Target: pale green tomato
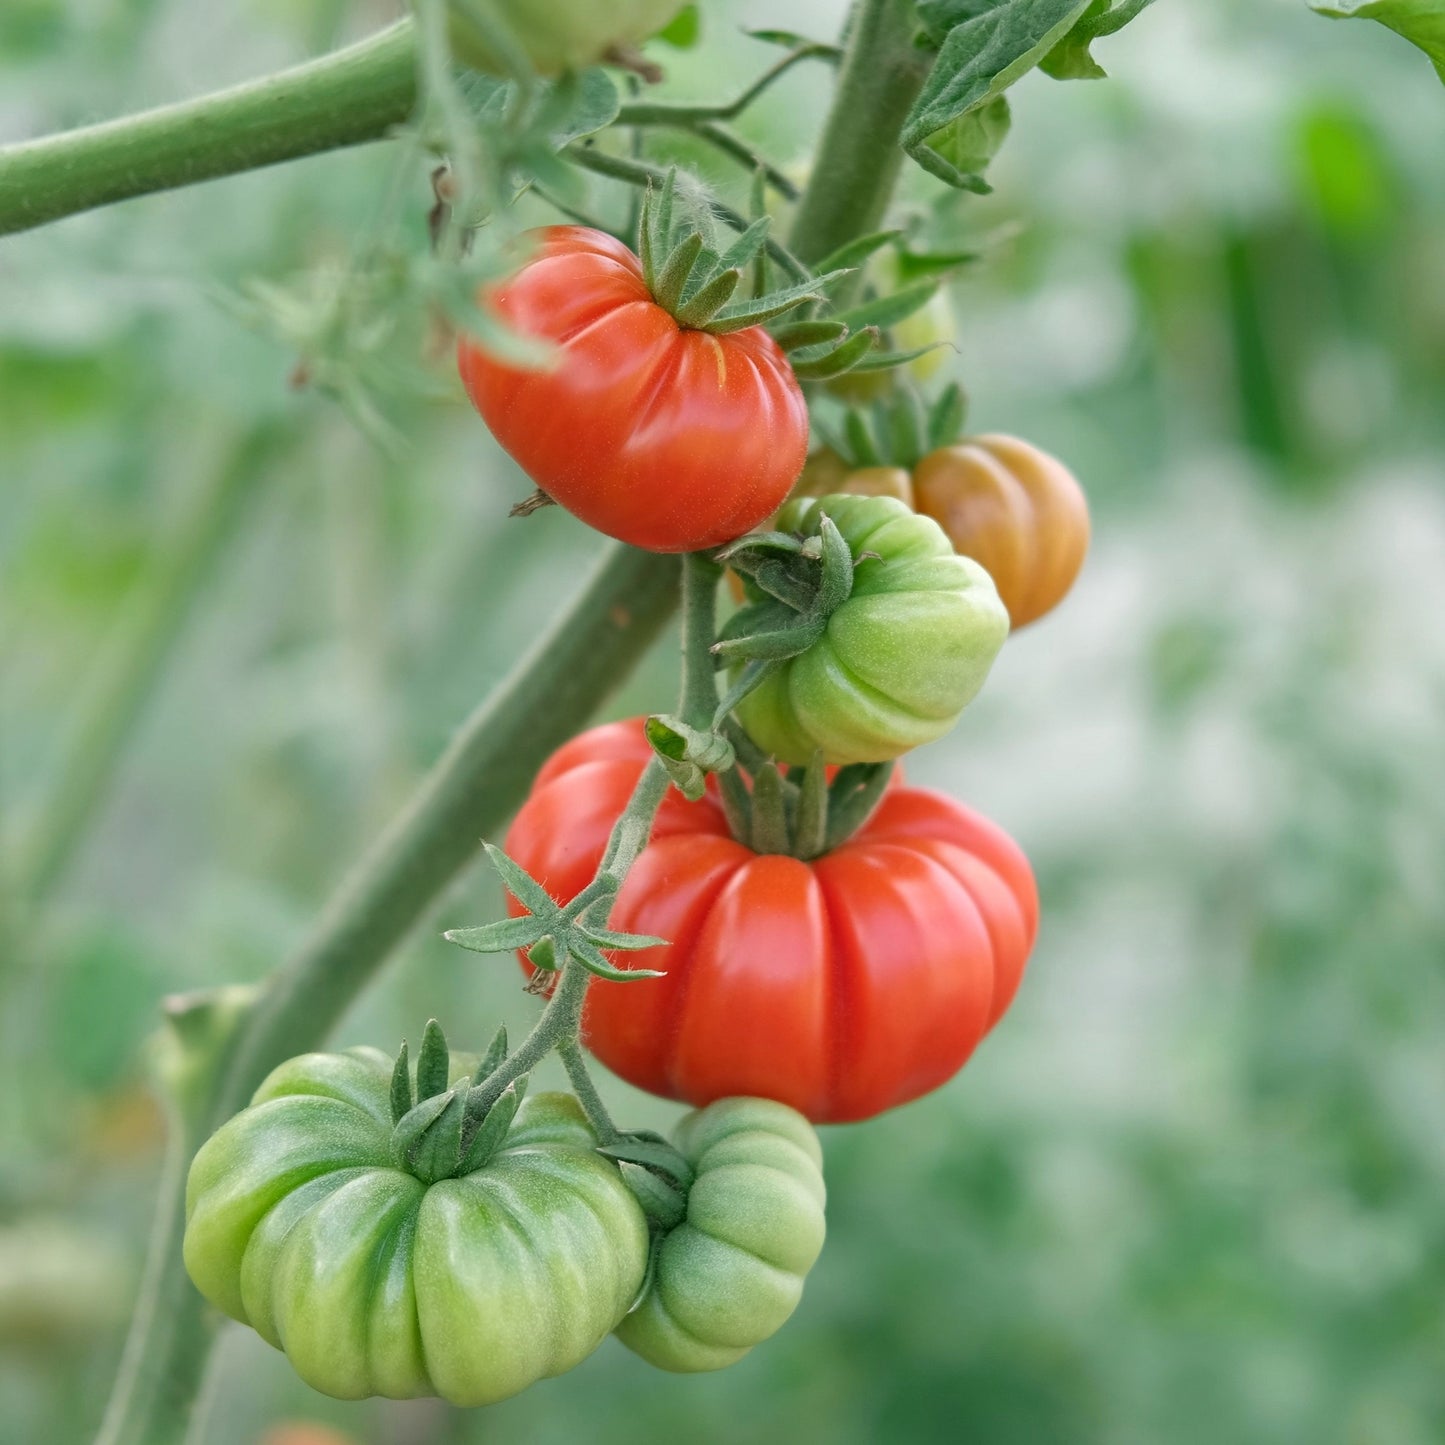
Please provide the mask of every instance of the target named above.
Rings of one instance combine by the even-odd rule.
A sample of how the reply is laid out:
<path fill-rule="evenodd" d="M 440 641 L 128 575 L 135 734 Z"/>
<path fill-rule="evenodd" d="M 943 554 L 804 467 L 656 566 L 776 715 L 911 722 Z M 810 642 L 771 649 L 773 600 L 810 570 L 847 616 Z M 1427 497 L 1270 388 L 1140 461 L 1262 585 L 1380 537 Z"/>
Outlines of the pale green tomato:
<path fill-rule="evenodd" d="M 493 12 L 508 26 L 538 73 L 551 76 L 570 69 L 580 69 L 602 62 L 615 47 L 633 47 L 665 27 L 682 6 L 682 0 L 493 0 Z M 454 56 L 462 63 L 491 74 L 505 73 L 482 31 L 468 19 L 469 0 L 450 0 L 450 38 Z"/>
<path fill-rule="evenodd" d="M 193 1281 L 208 1300 L 285 1352 L 303 1381 L 338 1398 L 440 1396 L 459 1406 L 488 1404 L 574 1366 L 594 1350 L 634 1301 L 647 1269 L 648 1233 L 645 1217 L 616 1166 L 595 1153 L 596 1139 L 575 1099 L 559 1093 L 526 1098 L 499 1151 L 473 1173 L 428 1184 L 395 1166 L 391 1155 L 390 1060 L 374 1049 L 304 1055 L 278 1067 L 259 1088 L 251 1106 L 224 1125 L 200 1150 L 189 1173 L 184 1258 Z M 451 1081 L 466 1077 L 476 1060 L 453 1055 Z"/>
<path fill-rule="evenodd" d="M 801 1297 L 805 1278 L 821 1251 L 825 1235 L 825 1193 L 821 1151 L 815 1131 L 801 1113 L 769 1099 L 722 1099 L 683 1119 L 674 1141 L 697 1172 L 688 1194 L 686 1217 L 659 1242 L 654 1273 L 645 1297 L 614 1331 L 623 1343 L 657 1367 L 678 1372 L 706 1371 L 729 1366 L 779 1329 L 792 1314 Z"/>
<path fill-rule="evenodd" d="M 852 595 L 829 617 L 824 634 L 808 650 L 785 662 L 739 704 L 736 715 L 761 749 L 789 764 L 807 764 L 819 748 L 827 764 L 887 761 L 945 734 L 980 689 L 1009 630 L 1008 615 L 987 572 L 970 558 L 959 556 L 938 524 L 894 497 L 835 495 L 796 499 L 784 506 L 774 524 L 778 530 L 817 536 L 824 513 L 834 521 L 856 559 Z"/>

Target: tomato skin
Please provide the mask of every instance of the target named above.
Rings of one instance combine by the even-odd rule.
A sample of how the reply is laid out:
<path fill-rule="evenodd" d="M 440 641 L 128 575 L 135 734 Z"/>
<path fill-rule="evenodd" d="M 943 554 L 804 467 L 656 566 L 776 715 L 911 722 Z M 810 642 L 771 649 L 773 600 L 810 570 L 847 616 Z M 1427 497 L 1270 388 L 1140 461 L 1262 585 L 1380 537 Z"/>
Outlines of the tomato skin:
<path fill-rule="evenodd" d="M 768 1099 L 724 1099 L 686 1117 L 675 1132 L 678 1148 L 698 1172 L 689 1192 L 686 1218 L 660 1242 L 656 1271 L 644 1297 L 613 1333 L 628 1347 L 659 1368 L 684 1373 L 729 1366 L 780 1328 L 798 1305 L 806 1276 L 822 1250 L 826 1229 L 822 1154 L 815 1132 L 797 1112 Z"/>
<path fill-rule="evenodd" d="M 817 1123 L 864 1119 L 935 1089 L 955 1075 L 1015 995 L 1037 927 L 1037 894 L 1028 861 L 999 828 L 943 794 L 899 785 L 891 790 L 871 819 L 842 847 L 812 862 L 754 852 L 733 840 L 715 795 L 688 804 L 675 790 L 663 801 L 650 840 L 620 892 L 610 926 L 668 938 L 669 946 L 618 956 L 619 965 L 666 970 L 664 978 L 622 983 L 594 980 L 585 1005 L 584 1042 L 608 1067 L 639 1088 L 700 1106 L 727 1097 L 756 1096 L 786 1103 Z M 586 732 L 553 756 L 509 831 L 505 850 L 560 901 L 569 901 L 591 880 L 615 821 L 650 754 L 639 718 Z"/>
<path fill-rule="evenodd" d="M 857 565 L 852 595 L 829 617 L 825 633 L 803 653 L 783 663 L 737 706 L 737 718 L 764 752 L 789 763 L 806 764 L 819 748 L 828 764 L 887 761 L 945 734 L 982 685 L 1008 631 L 1008 616 L 987 573 L 972 560 L 956 555 L 942 529 L 895 498 L 838 495 L 793 501 L 777 516 L 777 529 L 816 535 L 824 513 L 834 521 L 856 557 L 868 552 L 878 555 Z"/>
<path fill-rule="evenodd" d="M 664 27 L 681 6 L 678 0 L 610 0 L 603 6 L 592 0 L 497 0 L 498 16 L 508 25 L 540 75 L 554 75 L 568 69 L 580 69 L 601 62 L 613 48 L 637 44 Z M 462 63 L 491 74 L 505 74 L 504 68 L 472 27 L 453 17 L 449 26 L 454 57 Z"/>
<path fill-rule="evenodd" d="M 972 557 L 991 573 L 1015 629 L 1026 625 L 1053 609 L 1069 591 L 1083 563 L 1091 534 L 1087 501 L 1076 479 L 1058 460 L 1019 438 L 996 434 L 973 437 L 930 453 L 916 466 L 913 477 L 917 509 L 938 522 L 960 553 Z"/>
<path fill-rule="evenodd" d="M 251 1106 L 225 1124 L 197 1153 L 188 1178 L 184 1257 L 191 1277 L 205 1298 L 285 1352 L 303 1381 L 337 1398 L 441 1396 L 459 1406 L 489 1403 L 574 1366 L 600 1343 L 633 1302 L 645 1272 L 648 1244 L 646 1220 L 616 1168 L 594 1152 L 596 1139 L 574 1099 L 556 1093 L 527 1098 L 501 1150 L 475 1173 L 427 1185 L 392 1164 L 389 1090 L 392 1062 L 374 1049 L 308 1055 L 287 1061 L 261 1084 Z M 467 1076 L 477 1061 L 456 1054 L 451 1065 L 452 1082 Z"/>
<path fill-rule="evenodd" d="M 554 226 L 531 234 L 537 250 L 514 276 L 491 291 L 486 302 L 513 330 L 555 344 L 555 364 L 537 371 L 507 365 L 464 336 L 459 343 L 459 368 L 467 392 L 496 438 L 543 491 L 595 529 L 650 551 L 679 552 L 720 545 L 755 527 L 780 506 L 805 462 L 809 424 L 801 389 L 782 351 L 761 326 L 721 335 L 682 328 L 648 293 L 639 260 L 627 247 L 603 233 L 580 226 Z"/>

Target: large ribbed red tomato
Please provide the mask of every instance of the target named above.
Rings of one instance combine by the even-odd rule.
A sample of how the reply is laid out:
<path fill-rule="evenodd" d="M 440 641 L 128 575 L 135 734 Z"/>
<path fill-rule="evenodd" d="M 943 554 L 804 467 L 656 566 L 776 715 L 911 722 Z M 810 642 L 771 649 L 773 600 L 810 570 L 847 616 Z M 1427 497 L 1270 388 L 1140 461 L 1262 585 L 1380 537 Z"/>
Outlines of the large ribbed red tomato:
<path fill-rule="evenodd" d="M 517 273 L 489 293 L 485 301 L 513 330 L 554 344 L 554 363 L 534 370 L 508 365 L 464 336 L 458 348 L 463 385 L 496 438 L 543 491 L 592 527 L 650 551 L 679 552 L 720 545 L 755 527 L 780 506 L 801 470 L 807 450 L 808 422 L 802 391 L 782 350 L 760 326 L 719 334 L 682 327 L 649 293 L 638 256 L 607 234 L 580 226 L 555 226 L 529 234 L 536 250 Z"/>
<path fill-rule="evenodd" d="M 625 955 L 622 965 L 665 969 L 664 978 L 624 983 L 593 980 L 586 1006 L 583 1041 L 624 1079 L 652 1092 L 699 1105 L 727 1096 L 752 1095 L 780 1100 L 820 1123 L 862 1119 L 936 1089 L 957 1071 L 1012 1001 L 1036 931 L 1037 897 L 1030 865 L 1015 843 L 990 822 L 939 792 L 896 785 L 863 828 L 834 852 L 807 863 L 783 855 L 759 855 L 734 840 L 713 796 L 691 804 L 672 790 L 659 811 L 651 842 L 627 878 L 612 915 L 612 927 L 668 938 L 670 946 Z M 505 840 L 508 852 L 560 901 L 570 900 L 592 877 L 608 836 L 649 754 L 638 719 L 593 729 L 566 744 L 547 763 Z"/>

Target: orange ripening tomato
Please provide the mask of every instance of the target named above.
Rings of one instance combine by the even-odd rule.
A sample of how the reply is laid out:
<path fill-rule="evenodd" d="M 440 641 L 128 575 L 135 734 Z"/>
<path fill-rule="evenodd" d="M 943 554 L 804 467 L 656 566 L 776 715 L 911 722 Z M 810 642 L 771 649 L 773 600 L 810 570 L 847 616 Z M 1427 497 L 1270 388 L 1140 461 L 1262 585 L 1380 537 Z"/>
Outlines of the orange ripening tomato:
<path fill-rule="evenodd" d="M 714 792 L 693 804 L 670 790 L 646 847 L 622 888 L 609 926 L 669 938 L 669 945 L 619 956 L 619 965 L 665 970 L 663 978 L 627 982 L 593 981 L 585 1004 L 583 1041 L 609 1067 L 639 1088 L 697 1105 L 740 1094 L 788 1103 L 817 1123 L 863 1119 L 927 1093 L 951 1079 L 1006 1010 L 1017 989 L 1037 928 L 1037 896 L 1031 868 L 1019 848 L 998 827 L 941 793 L 895 785 L 863 828 L 835 851 L 811 861 L 755 853 L 732 838 Z M 545 765 L 506 839 L 506 851 L 563 903 L 591 881 L 610 832 L 650 754 L 639 718 L 592 729 L 562 747 Z"/>
<path fill-rule="evenodd" d="M 914 468 L 913 481 L 916 509 L 938 521 L 958 551 L 980 563 L 992 576 L 1015 631 L 1057 606 L 1071 587 L 1083 563 L 1091 532 L 1085 495 L 1070 471 L 1050 455 L 1020 439 L 998 434 L 969 438 L 927 454 Z"/>
<path fill-rule="evenodd" d="M 721 334 L 682 327 L 649 293 L 639 260 L 625 245 L 602 232 L 579 226 L 555 226 L 530 234 L 536 249 L 514 277 L 490 290 L 483 301 L 516 332 L 554 345 L 553 363 L 534 370 L 507 364 L 465 336 L 459 342 L 459 367 L 467 392 L 498 441 L 547 495 L 599 531 L 654 552 L 680 552 L 720 545 L 752 529 L 780 507 L 802 468 L 807 450 L 808 417 L 800 386 L 782 350 L 760 325 Z"/>

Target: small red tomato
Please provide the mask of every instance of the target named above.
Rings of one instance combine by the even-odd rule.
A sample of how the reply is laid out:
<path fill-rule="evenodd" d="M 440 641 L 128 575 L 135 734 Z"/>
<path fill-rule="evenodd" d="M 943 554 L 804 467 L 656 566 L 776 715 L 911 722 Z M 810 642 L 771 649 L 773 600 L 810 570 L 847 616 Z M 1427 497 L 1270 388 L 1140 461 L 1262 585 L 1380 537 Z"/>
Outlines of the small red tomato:
<path fill-rule="evenodd" d="M 620 983 L 594 979 L 585 1005 L 584 1040 L 596 1056 L 631 1084 L 700 1106 L 727 1096 L 759 1096 L 789 1104 L 817 1123 L 863 1119 L 936 1089 L 954 1075 L 1007 1008 L 1016 992 L 1037 926 L 1037 897 L 1031 868 L 1019 848 L 998 827 L 941 793 L 895 785 L 863 828 L 835 851 L 807 862 L 783 855 L 759 855 L 733 839 L 714 794 L 690 804 L 674 791 L 663 802 L 648 846 L 628 876 L 613 911 L 611 927 L 668 938 L 670 945 L 619 957 L 621 965 L 665 970 L 664 978 Z M 505 840 L 508 853 L 563 903 L 588 884 L 649 753 L 638 719 L 593 729 L 566 744 L 548 761 Z"/>
<path fill-rule="evenodd" d="M 498 441 L 546 494 L 597 530 L 651 551 L 680 552 L 720 545 L 750 530 L 778 509 L 801 471 L 807 451 L 808 419 L 802 392 L 783 351 L 760 326 L 720 334 L 682 327 L 648 290 L 639 258 L 614 238 L 588 227 L 555 226 L 530 234 L 536 249 L 517 274 L 488 293 L 485 303 L 516 332 L 554 344 L 554 361 L 538 370 L 508 365 L 465 336 L 458 345 L 461 376 L 469 395 Z"/>

